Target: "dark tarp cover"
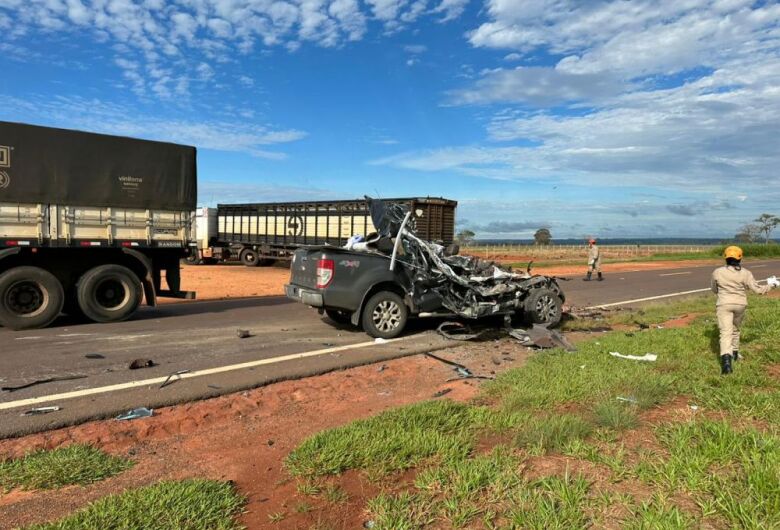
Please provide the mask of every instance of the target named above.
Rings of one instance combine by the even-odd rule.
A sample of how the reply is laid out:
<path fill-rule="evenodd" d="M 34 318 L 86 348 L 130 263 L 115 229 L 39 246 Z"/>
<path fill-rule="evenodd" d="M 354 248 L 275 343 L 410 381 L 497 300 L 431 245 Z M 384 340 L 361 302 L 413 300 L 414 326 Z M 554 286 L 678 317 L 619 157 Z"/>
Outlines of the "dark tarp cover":
<path fill-rule="evenodd" d="M 197 186 L 196 179 L 196 148 L 188 146 L 0 121 L 0 202 L 53 203 L 77 206 L 119 207 L 144 209 L 193 210 L 196 205 Z"/>

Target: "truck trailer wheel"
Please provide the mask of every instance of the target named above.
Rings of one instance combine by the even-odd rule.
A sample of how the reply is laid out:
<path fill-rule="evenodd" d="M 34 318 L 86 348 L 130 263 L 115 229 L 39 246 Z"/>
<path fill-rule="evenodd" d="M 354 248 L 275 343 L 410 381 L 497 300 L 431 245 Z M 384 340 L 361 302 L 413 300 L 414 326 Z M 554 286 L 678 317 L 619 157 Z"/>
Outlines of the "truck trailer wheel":
<path fill-rule="evenodd" d="M 244 249 L 240 254 L 240 260 L 245 266 L 250 267 L 257 267 L 260 263 L 260 259 L 257 252 L 251 249 Z"/>
<path fill-rule="evenodd" d="M 524 303 L 524 312 L 525 320 L 531 324 L 545 324 L 551 327 L 557 325 L 560 321 L 562 317 L 562 302 L 560 296 L 555 291 L 545 288 L 539 288 L 532 291 Z"/>
<path fill-rule="evenodd" d="M 399 295 L 388 291 L 382 291 L 372 296 L 365 305 L 362 316 L 362 325 L 366 333 L 373 337 L 387 339 L 397 337 L 405 328 L 408 318 L 408 309 Z"/>
<path fill-rule="evenodd" d="M 82 275 L 77 284 L 77 298 L 79 307 L 86 317 L 96 322 L 113 322 L 125 320 L 133 314 L 140 304 L 143 292 L 140 280 L 131 270 L 123 266 L 110 264 L 94 267 Z"/>
<path fill-rule="evenodd" d="M 62 310 L 64 301 L 64 293 L 62 285 L 56 277 L 47 271 L 38 267 L 24 266 L 14 268 L 0 274 L 0 325 L 16 330 L 45 327 L 55 320 Z"/>

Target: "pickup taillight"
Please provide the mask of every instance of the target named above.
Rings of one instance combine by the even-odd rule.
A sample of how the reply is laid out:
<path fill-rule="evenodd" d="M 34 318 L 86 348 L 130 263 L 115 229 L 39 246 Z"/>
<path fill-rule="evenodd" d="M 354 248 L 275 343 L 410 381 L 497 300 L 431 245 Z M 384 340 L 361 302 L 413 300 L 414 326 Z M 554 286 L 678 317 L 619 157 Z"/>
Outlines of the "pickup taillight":
<path fill-rule="evenodd" d="M 327 287 L 331 282 L 333 280 L 335 269 L 334 261 L 330 259 L 321 259 L 317 261 L 316 278 L 316 288 L 321 289 Z"/>

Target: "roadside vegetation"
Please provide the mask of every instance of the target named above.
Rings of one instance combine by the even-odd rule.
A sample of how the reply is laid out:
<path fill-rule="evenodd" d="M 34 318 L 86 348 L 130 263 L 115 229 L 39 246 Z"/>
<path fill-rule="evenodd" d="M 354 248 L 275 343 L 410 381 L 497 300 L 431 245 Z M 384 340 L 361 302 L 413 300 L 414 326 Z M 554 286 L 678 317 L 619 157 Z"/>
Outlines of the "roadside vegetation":
<path fill-rule="evenodd" d="M 337 487 L 340 474 L 355 469 L 380 492 L 366 503 L 367 517 L 376 529 L 459 528 L 754 528 L 780 528 L 780 349 L 780 298 L 753 298 L 743 332 L 743 355 L 731 377 L 720 377 L 717 361 L 717 331 L 711 299 L 697 299 L 652 307 L 635 314 L 619 313 L 607 317 L 610 323 L 627 326 L 579 343 L 577 352 L 548 351 L 536 353 L 523 367 L 506 372 L 485 387 L 478 398 L 467 404 L 438 400 L 404 407 L 318 434 L 306 440 L 287 457 L 286 466 L 299 481 L 299 493 Z M 640 362 L 612 357 L 609 352 L 640 356 L 652 352 L 659 356 L 656 362 Z M 685 314 L 696 315 L 684 328 L 660 327 L 665 321 Z"/>
<path fill-rule="evenodd" d="M 70 485 L 84 485 L 96 482 L 118 474 L 132 467 L 134 463 L 127 459 L 110 455 L 89 445 L 76 444 L 49 451 L 37 451 L 17 459 L 0 461 L 0 493 L 16 488 L 27 489 L 54 489 Z"/>
<path fill-rule="evenodd" d="M 67 517 L 52 523 L 29 526 L 26 530 L 230 530 L 241 528 L 235 519 L 242 509 L 245 500 L 233 490 L 231 483 L 206 480 L 192 479 L 180 481 L 166 481 L 106 497 Z"/>

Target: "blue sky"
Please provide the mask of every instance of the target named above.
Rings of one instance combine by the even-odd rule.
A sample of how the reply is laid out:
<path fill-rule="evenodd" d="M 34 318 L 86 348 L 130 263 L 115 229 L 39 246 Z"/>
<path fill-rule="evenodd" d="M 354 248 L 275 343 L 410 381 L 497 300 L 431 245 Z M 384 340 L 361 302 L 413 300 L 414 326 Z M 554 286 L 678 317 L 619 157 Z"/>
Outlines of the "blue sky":
<path fill-rule="evenodd" d="M 459 200 L 459 228 L 472 228 L 481 237 L 522 238 L 547 225 L 555 237 L 726 237 L 762 212 L 780 214 L 780 4 L 737 0 L 629 1 L 499 0 L 1 0 L 0 5 L 0 68 L 0 119 L 82 129 L 192 144 L 199 148 L 200 203 L 348 198 L 363 196 L 443 196 Z"/>

